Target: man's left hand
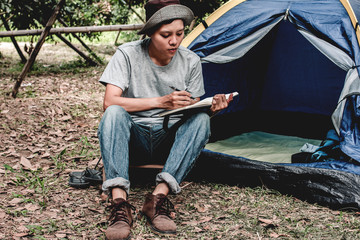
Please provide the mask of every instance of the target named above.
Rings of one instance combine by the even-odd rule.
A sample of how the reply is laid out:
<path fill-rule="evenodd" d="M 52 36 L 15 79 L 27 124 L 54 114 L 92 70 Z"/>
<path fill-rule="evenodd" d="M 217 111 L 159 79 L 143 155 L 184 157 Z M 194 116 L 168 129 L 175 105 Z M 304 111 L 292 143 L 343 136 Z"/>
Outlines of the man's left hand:
<path fill-rule="evenodd" d="M 218 94 L 213 97 L 212 105 L 210 109 L 213 114 L 215 114 L 220 111 L 228 107 L 229 103 L 233 100 L 233 94 L 230 94 L 229 98 L 227 100 L 225 94 Z"/>

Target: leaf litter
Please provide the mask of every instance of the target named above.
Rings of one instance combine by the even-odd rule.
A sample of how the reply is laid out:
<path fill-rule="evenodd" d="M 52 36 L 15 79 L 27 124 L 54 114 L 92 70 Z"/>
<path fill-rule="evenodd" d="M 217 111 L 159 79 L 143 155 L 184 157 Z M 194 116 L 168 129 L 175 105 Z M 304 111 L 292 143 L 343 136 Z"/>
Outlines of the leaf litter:
<path fill-rule="evenodd" d="M 69 57 L 66 61 L 76 61 L 76 57 L 67 47 L 60 44 L 46 44 L 39 54 L 37 61 L 38 66 L 46 65 L 46 71 L 28 75 L 20 89 L 18 98 L 14 99 L 5 94 L 12 91 L 13 79 L 20 73 L 8 71 L 19 62 L 11 45 L 0 44 L 0 70 L 1 76 L 0 89 L 1 93 L 0 108 L 0 156 L 1 160 L 0 173 L 0 239 L 105 239 L 104 232 L 107 227 L 107 213 L 104 208 L 109 204 L 107 196 L 101 193 L 101 187 L 97 185 L 84 189 L 76 189 L 68 186 L 69 173 L 76 170 L 80 171 L 95 167 L 100 156 L 97 135 L 97 127 L 102 115 L 102 100 L 104 93 L 104 88 L 98 81 L 105 66 L 67 69 L 59 72 L 54 66 L 64 63 L 53 55 L 57 52 L 69 51 Z M 177 211 L 174 216 L 178 226 L 178 234 L 174 237 L 164 237 L 155 235 L 147 228 L 145 219 L 137 219 L 133 232 L 133 239 L 318 239 L 355 239 L 360 237 L 360 229 L 359 212 L 336 211 L 304 202 L 290 196 L 286 196 L 265 188 L 251 188 L 204 182 L 185 182 L 181 184 L 183 188 L 181 195 L 169 196 Z M 152 180 L 145 184 L 140 182 L 133 184 L 129 197 L 130 201 L 137 209 L 137 213 L 141 209 L 145 194 L 154 188 Z M 102 57 L 109 59 L 116 47 L 111 50 Z M 51 50 L 51 55 L 46 53 Z"/>

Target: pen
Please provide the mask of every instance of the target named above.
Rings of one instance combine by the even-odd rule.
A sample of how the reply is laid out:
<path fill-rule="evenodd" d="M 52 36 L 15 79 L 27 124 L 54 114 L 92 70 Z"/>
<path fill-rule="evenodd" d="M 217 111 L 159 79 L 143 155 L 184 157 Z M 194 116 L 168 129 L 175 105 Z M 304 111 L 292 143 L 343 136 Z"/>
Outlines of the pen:
<path fill-rule="evenodd" d="M 175 91 L 182 91 L 172 86 L 168 86 Z M 193 97 L 189 97 L 194 100 L 196 99 Z M 185 91 L 187 91 L 186 88 Z"/>

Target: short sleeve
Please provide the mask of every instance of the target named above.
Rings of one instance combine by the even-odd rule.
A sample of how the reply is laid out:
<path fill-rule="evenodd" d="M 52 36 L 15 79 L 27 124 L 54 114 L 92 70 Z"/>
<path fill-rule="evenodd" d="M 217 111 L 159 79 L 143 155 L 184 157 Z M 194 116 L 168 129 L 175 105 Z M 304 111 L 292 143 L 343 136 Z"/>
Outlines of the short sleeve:
<path fill-rule="evenodd" d="M 202 67 L 201 63 L 199 58 L 195 58 L 193 63 L 192 66 L 190 74 L 190 78 L 188 83 L 187 90 L 191 93 L 193 97 L 201 97 L 205 93 L 203 80 Z"/>
<path fill-rule="evenodd" d="M 109 83 L 116 86 L 120 87 L 125 92 L 129 85 L 130 73 L 129 60 L 127 56 L 124 52 L 119 49 L 117 49 L 117 50 L 109 62 L 104 71 L 99 81 L 101 84 L 105 85 Z"/>

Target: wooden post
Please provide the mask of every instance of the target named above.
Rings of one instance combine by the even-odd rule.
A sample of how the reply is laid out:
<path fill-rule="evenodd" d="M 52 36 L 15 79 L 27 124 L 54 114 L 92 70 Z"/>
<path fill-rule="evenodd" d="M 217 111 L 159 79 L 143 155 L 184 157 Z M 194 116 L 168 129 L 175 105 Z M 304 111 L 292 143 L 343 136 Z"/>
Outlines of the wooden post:
<path fill-rule="evenodd" d="M 116 47 L 118 39 L 121 33 L 121 30 L 120 30 L 117 35 L 115 40 L 114 44 Z"/>
<path fill-rule="evenodd" d="M 74 33 L 71 33 L 73 37 L 75 37 L 89 53 L 92 57 L 98 61 L 98 63 L 103 64 L 105 63 L 96 55 L 97 54 L 93 52 L 79 36 Z M 60 18 L 57 20 L 63 25 L 66 27 L 68 27 L 68 25 Z"/>
<path fill-rule="evenodd" d="M 12 36 L 10 37 L 13 44 L 15 48 L 18 53 L 22 63 L 25 63 L 27 60 L 25 56 L 23 54 L 14 36 Z M 9 31 L 11 30 L 4 16 L 2 15 L 1 14 L 1 19 L 4 25 L 6 30 Z"/>
<path fill-rule="evenodd" d="M 27 73 L 32 66 L 41 48 L 55 21 L 61 9 L 65 3 L 65 0 L 60 0 L 54 11 L 52 15 L 49 19 L 36 45 L 29 58 L 25 64 L 21 73 L 18 79 L 17 79 L 12 92 L 12 96 L 15 98 L 21 85 L 21 84 L 25 78 Z"/>
<path fill-rule="evenodd" d="M 60 34 L 59 33 L 55 35 L 62 40 L 65 44 L 71 48 L 76 52 L 83 58 L 92 66 L 96 66 L 97 64 L 97 63 L 93 61 L 90 57 L 87 56 L 81 51 L 77 48 L 70 42 L 64 37 Z"/>

